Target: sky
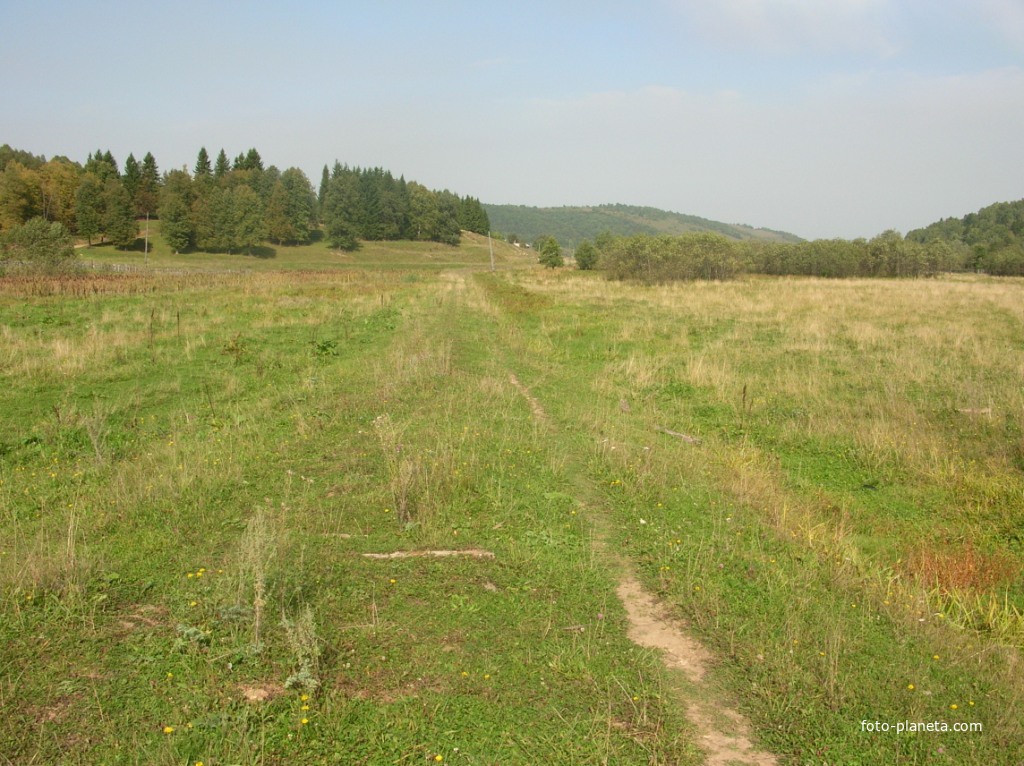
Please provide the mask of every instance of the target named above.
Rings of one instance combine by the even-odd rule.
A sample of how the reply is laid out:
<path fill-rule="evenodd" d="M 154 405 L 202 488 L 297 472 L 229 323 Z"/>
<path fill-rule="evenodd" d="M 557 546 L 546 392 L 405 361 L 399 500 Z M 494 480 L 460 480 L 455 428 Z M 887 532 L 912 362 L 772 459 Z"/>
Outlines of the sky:
<path fill-rule="evenodd" d="M 481 0 L 228 2 L 69 2 L 0 0 L 0 144 L 83 162 L 94 149 L 110 150 L 118 160 L 152 151 L 161 170 L 193 166 L 200 146 L 232 157 L 255 146 L 267 165 L 302 168 L 316 185 L 324 164 L 383 167 L 404 178 L 492 203 L 550 206 L 614 203 L 646 205 L 732 223 L 784 230 L 806 237 L 870 237 L 890 228 L 901 232 L 1024 196 L 1024 0 L 558 0 L 494 3 Z"/>

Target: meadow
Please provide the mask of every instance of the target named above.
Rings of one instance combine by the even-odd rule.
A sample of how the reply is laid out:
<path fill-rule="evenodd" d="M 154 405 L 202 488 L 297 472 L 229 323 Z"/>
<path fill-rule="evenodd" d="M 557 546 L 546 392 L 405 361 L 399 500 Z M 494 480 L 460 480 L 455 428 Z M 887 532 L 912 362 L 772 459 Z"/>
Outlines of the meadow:
<path fill-rule="evenodd" d="M 718 701 L 746 716 L 758 747 L 785 763 L 1020 763 L 1024 758 L 1024 580 L 1024 389 L 1024 281 L 959 276 L 924 280 L 748 279 L 649 287 L 606 281 L 598 274 L 540 269 L 514 248 L 495 242 L 498 270 L 490 273 L 487 240 L 475 237 L 459 247 L 378 244 L 341 258 L 318 246 L 277 249 L 266 257 L 173 255 L 156 245 L 148 258 L 96 248 L 82 254 L 97 270 L 75 278 L 11 277 L 0 287 L 0 764 L 700 764 L 705 742 L 689 711 L 698 699 Z M 700 684 L 665 666 L 660 653 L 634 644 L 618 588 L 631 572 L 708 651 L 711 660 Z M 890 733 L 864 731 L 862 721 L 976 724 L 982 731 Z M 129 274 L 105 270 L 131 259 Z"/>

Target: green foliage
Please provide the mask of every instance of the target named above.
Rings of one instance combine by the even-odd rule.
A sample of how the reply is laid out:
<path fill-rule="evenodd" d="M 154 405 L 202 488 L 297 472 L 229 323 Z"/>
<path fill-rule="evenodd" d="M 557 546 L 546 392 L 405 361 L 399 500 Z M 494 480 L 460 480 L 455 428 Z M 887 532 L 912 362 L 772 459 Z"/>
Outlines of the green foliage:
<path fill-rule="evenodd" d="M 174 170 L 169 173 L 160 192 L 159 212 L 162 236 L 175 253 L 180 253 L 193 245 L 195 236 L 192 215 L 192 180 L 186 171 Z"/>
<path fill-rule="evenodd" d="M 227 193 L 225 203 L 227 208 L 226 241 L 228 253 L 237 248 L 243 250 L 248 254 L 264 239 L 266 233 L 261 202 L 257 194 L 246 186 L 239 186 L 232 189 Z"/>
<path fill-rule="evenodd" d="M 125 162 L 124 172 L 121 181 L 124 188 L 127 193 L 134 209 L 136 205 L 136 197 L 142 182 L 141 166 L 130 152 Z"/>
<path fill-rule="evenodd" d="M 517 232 L 524 241 L 533 241 L 542 234 L 553 235 L 567 247 L 573 247 L 587 239 L 593 240 L 602 232 L 610 232 L 618 236 L 630 236 L 643 233 L 655 236 L 662 234 L 678 235 L 692 232 L 707 231 L 716 232 L 732 239 L 752 239 L 770 241 L 797 242 L 800 238 L 788 233 L 723 223 L 703 218 L 660 210 L 655 208 L 620 205 L 603 205 L 591 207 L 568 207 L 546 208 L 510 205 L 484 205 L 492 226 L 496 230 Z"/>
<path fill-rule="evenodd" d="M 105 185 L 108 180 L 115 179 L 119 179 L 120 175 L 117 164 L 113 156 L 109 150 L 105 152 L 98 150 L 93 154 L 89 155 L 85 164 L 84 169 L 86 173 L 92 173 Z"/>
<path fill-rule="evenodd" d="M 478 199 L 410 184 L 379 167 L 363 169 L 336 164 L 332 174 L 325 168 L 318 195 L 304 173 L 296 167 L 281 172 L 273 165 L 266 168 L 255 147 L 237 156 L 232 166 L 222 148 L 213 167 L 205 147 L 200 148 L 192 175 L 183 169 L 170 172 L 165 179 L 173 188 L 165 194 L 153 154 L 147 153 L 141 165 L 132 154 L 127 157 L 123 177 L 110 150 L 90 152 L 84 170 L 63 158 L 47 162 L 6 146 L 0 150 L 0 231 L 12 228 L 37 215 L 60 221 L 92 243 L 98 236 L 124 249 L 134 243 L 138 228 L 129 219 L 153 215 L 166 219 L 161 229 L 174 253 L 194 248 L 210 252 L 252 251 L 262 236 L 280 245 L 309 244 L 321 222 L 331 248 L 355 249 L 360 241 L 426 240 L 457 245 L 462 228 L 485 234 L 489 229 L 487 214 Z M 236 190 L 244 185 L 256 194 L 256 201 Z"/>
<path fill-rule="evenodd" d="M 103 191 L 103 207 L 102 224 L 104 233 L 111 243 L 122 249 L 132 246 L 137 238 L 138 230 L 133 201 L 124 185 L 116 179 L 109 179 Z"/>
<path fill-rule="evenodd" d="M 581 270 L 591 270 L 596 267 L 598 259 L 598 252 L 594 244 L 589 241 L 584 241 L 577 246 L 574 256 L 577 268 Z"/>
<path fill-rule="evenodd" d="M 155 215 L 158 207 L 160 184 L 159 172 L 154 156 L 148 151 L 143 159 L 139 187 L 135 196 L 136 214 L 140 216 Z"/>
<path fill-rule="evenodd" d="M 640 235 L 626 238 L 600 237 L 597 249 L 601 256 L 601 264 L 611 279 L 630 279 L 649 283 L 697 279 L 730 279 L 740 273 L 813 276 L 832 278 L 865 277 L 928 277 L 946 271 L 961 270 L 964 252 L 944 242 L 933 242 L 926 245 L 904 239 L 897 231 L 887 231 L 870 240 L 816 240 L 808 242 L 788 243 L 731 240 L 715 233 L 696 233 L 677 237 Z"/>
<path fill-rule="evenodd" d="M 42 198 L 39 181 L 39 175 L 37 171 L 29 168 L 15 160 L 10 162 L 0 174 L 0 230 L 10 229 L 23 223 L 31 218 L 42 214 Z"/>
<path fill-rule="evenodd" d="M 82 177 L 75 195 L 75 213 L 78 235 L 86 238 L 89 245 L 102 229 L 104 212 L 103 181 L 95 174 L 87 171 Z"/>
<path fill-rule="evenodd" d="M 959 248 L 964 254 L 965 267 L 996 275 L 1024 275 L 1024 199 L 1019 201 L 995 203 L 960 219 L 951 218 L 943 219 L 924 228 L 907 233 L 907 239 L 918 243 L 930 245 L 945 243 L 950 247 Z"/>
<path fill-rule="evenodd" d="M 10 163 L 16 162 L 29 169 L 38 169 L 47 161 L 43 155 L 37 156 L 25 151 L 16 149 L 5 143 L 0 148 L 0 172 L 4 171 Z"/>
<path fill-rule="evenodd" d="M 79 182 L 80 168 L 65 158 L 54 158 L 38 169 L 41 206 L 41 215 L 48 220 L 61 222 L 71 232 L 75 227 L 75 196 Z"/>
<path fill-rule="evenodd" d="M 714 233 L 695 233 L 676 237 L 665 235 L 655 237 L 644 235 L 616 239 L 606 244 L 601 253 L 601 261 L 610 279 L 627 279 L 650 283 L 659 283 L 677 280 L 718 280 L 734 278 L 739 269 L 736 245 L 725 237 Z"/>
<path fill-rule="evenodd" d="M 460 201 L 459 214 L 459 224 L 462 229 L 486 236 L 490 229 L 490 222 L 486 211 L 478 199 L 467 196 Z"/>
<path fill-rule="evenodd" d="M 75 260 L 75 254 L 73 240 L 66 228 L 59 222 L 49 222 L 39 216 L 6 232 L 0 239 L 0 262 L 9 265 L 17 264 L 19 267 L 37 270 L 52 270 L 64 268 Z"/>
<path fill-rule="evenodd" d="M 221 148 L 217 157 L 214 168 L 214 177 L 221 180 L 231 169 L 231 165 L 227 157 L 225 150 Z"/>
<path fill-rule="evenodd" d="M 564 258 L 558 241 L 553 237 L 546 237 L 539 248 L 539 263 L 549 268 L 554 268 L 564 266 Z"/>

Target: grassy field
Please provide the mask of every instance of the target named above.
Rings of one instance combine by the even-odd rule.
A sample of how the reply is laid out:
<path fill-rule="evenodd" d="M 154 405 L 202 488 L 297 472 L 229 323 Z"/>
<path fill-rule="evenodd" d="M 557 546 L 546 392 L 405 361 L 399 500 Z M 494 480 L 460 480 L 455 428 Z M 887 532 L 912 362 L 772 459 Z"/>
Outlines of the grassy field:
<path fill-rule="evenodd" d="M 541 271 L 504 244 L 497 251 L 501 272 L 489 274 L 487 241 L 462 246 L 369 245 L 346 261 L 319 246 L 278 249 L 272 257 L 151 254 L 144 271 L 63 281 L 8 278 L 0 288 L 0 764 L 698 764 L 706 757 L 687 709 L 698 698 L 728 701 L 750 720 L 760 747 L 787 763 L 1021 763 L 1024 758 L 1022 524 L 1024 520 L 1024 281 L 959 278 L 916 281 L 762 280 L 641 288 L 575 272 Z M 667 668 L 657 653 L 634 645 L 616 587 L 630 569 L 715 657 L 701 688 Z M 981 724 L 981 732 L 895 734 L 865 731 L 861 721 L 906 721 Z M 113 264 L 143 257 L 93 248 L 84 258 Z"/>
<path fill-rule="evenodd" d="M 417 270 L 432 270 L 471 265 L 490 265 L 490 252 L 487 237 L 468 232 L 463 233 L 461 244 L 457 247 L 433 242 L 392 241 L 388 242 L 365 242 L 355 251 L 330 250 L 320 238 L 304 246 L 277 246 L 266 244 L 253 250 L 252 254 L 189 252 L 175 254 L 166 244 L 160 234 L 160 221 L 140 222 L 139 238 L 130 250 L 119 250 L 108 244 L 79 249 L 80 259 L 91 268 L 154 271 L 260 271 L 325 270 L 368 267 L 375 269 L 411 268 Z M 494 241 L 495 266 L 505 268 L 526 263 L 523 251 Z M 149 230 L 147 253 L 146 236 L 147 226 Z"/>

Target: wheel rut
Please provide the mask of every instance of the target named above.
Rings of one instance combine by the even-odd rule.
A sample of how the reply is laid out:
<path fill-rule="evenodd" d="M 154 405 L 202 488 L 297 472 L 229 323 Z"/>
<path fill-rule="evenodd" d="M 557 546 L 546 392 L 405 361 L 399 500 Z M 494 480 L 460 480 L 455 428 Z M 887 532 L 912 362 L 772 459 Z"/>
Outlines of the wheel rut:
<path fill-rule="evenodd" d="M 681 674 L 694 693 L 679 690 L 679 697 L 686 709 L 686 715 L 698 734 L 698 746 L 706 753 L 708 766 L 776 766 L 779 760 L 772 754 L 758 749 L 752 742 L 752 728 L 748 720 L 722 697 L 721 693 L 707 682 L 705 676 L 714 657 L 699 641 L 687 633 L 684 626 L 669 615 L 667 609 L 641 583 L 628 560 L 608 549 L 607 541 L 610 521 L 602 510 L 589 507 L 595 531 L 593 542 L 596 551 L 620 571 L 616 593 L 625 610 L 629 622 L 628 637 L 636 645 L 658 651 L 665 666 L 672 671 Z M 534 418 L 541 425 L 552 428 L 552 421 L 540 402 L 515 374 L 510 372 L 509 380 L 528 403 Z"/>

